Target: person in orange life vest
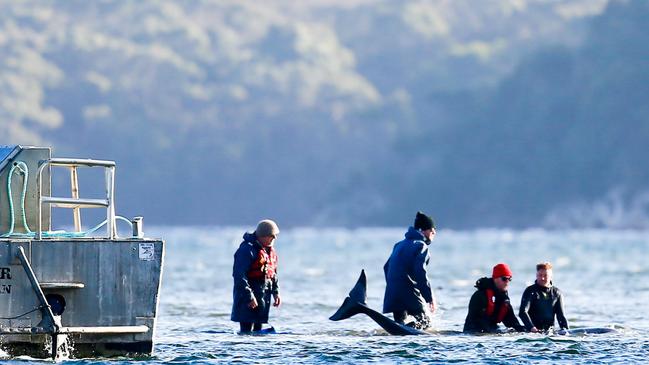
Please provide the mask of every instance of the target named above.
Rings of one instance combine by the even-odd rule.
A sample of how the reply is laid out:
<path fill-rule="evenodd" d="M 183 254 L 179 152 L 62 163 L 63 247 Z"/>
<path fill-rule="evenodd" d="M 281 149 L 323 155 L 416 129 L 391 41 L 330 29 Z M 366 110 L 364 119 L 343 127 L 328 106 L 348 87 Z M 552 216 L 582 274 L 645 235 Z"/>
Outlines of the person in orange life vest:
<path fill-rule="evenodd" d="M 561 329 L 569 329 L 568 322 L 564 314 L 563 301 L 563 297 L 561 291 L 552 283 L 553 275 L 552 265 L 547 262 L 536 264 L 537 271 L 535 283 L 527 288 L 523 293 L 519 312 L 519 316 L 523 322 L 527 330 L 531 332 L 547 331 L 554 326 L 555 315 Z"/>
<path fill-rule="evenodd" d="M 243 241 L 234 255 L 233 276 L 234 281 L 231 320 L 240 323 L 240 331 L 244 333 L 261 330 L 262 324 L 268 322 L 271 299 L 273 297 L 272 305 L 278 307 L 281 303 L 277 274 L 277 268 L 278 258 L 273 247 L 280 230 L 274 221 L 266 219 L 259 222 L 254 233 L 246 232 L 243 237 Z"/>
<path fill-rule="evenodd" d="M 484 277 L 478 280 L 475 286 L 477 290 L 472 296 L 470 300 L 468 312 L 465 322 L 463 331 L 469 333 L 498 332 L 498 323 L 502 322 L 506 327 L 515 329 L 517 331 L 524 331 L 524 327 L 519 322 L 510 303 L 507 290 L 513 275 L 509 267 L 505 264 L 499 262 L 493 269 L 491 278 Z"/>

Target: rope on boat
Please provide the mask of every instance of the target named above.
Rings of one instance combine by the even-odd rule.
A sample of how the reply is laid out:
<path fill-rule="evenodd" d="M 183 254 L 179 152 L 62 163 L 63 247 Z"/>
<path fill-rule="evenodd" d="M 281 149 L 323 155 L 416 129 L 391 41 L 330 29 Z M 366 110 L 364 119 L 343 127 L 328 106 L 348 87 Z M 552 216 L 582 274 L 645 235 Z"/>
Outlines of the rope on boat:
<path fill-rule="evenodd" d="M 0 317 L 0 320 L 12 320 L 17 319 L 21 317 L 25 316 L 38 310 L 42 309 L 46 307 L 50 307 L 49 305 L 45 306 L 41 305 L 25 313 L 21 314 L 17 316 L 11 317 Z"/>

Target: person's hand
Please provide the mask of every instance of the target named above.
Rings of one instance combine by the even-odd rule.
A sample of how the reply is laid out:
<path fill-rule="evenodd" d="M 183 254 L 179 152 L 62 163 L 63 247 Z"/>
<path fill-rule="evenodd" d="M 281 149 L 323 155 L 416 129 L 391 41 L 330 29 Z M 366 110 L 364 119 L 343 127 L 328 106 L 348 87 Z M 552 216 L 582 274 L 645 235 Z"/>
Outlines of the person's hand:
<path fill-rule="evenodd" d="M 248 307 L 252 309 L 256 309 L 258 306 L 258 304 L 255 298 L 253 297 L 251 301 L 249 302 Z"/>
<path fill-rule="evenodd" d="M 273 306 L 278 307 L 281 305 L 281 298 L 279 294 L 275 294 L 274 297 L 274 301 Z"/>
<path fill-rule="evenodd" d="M 428 303 L 429 309 L 430 309 L 430 313 L 432 314 L 434 313 L 436 309 L 436 305 L 434 299 L 432 302 Z"/>
<path fill-rule="evenodd" d="M 534 333 L 538 333 L 539 331 L 536 327 L 532 327 L 530 330 L 530 332 Z"/>

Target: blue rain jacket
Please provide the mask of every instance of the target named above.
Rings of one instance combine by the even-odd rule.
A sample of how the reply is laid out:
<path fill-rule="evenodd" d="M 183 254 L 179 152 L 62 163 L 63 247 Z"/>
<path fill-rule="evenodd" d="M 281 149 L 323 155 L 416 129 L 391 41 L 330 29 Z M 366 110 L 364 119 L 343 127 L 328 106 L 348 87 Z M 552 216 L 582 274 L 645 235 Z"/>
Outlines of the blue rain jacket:
<path fill-rule="evenodd" d="M 254 233 L 245 233 L 243 237 L 243 241 L 234 255 L 233 276 L 234 283 L 233 290 L 233 303 L 231 315 L 231 320 L 237 322 L 264 323 L 268 322 L 272 294 L 279 294 L 279 288 L 277 275 L 270 280 L 249 280 L 248 273 L 252 264 L 257 258 L 262 247 Z M 254 309 L 249 308 L 248 306 L 254 295 L 259 306 Z"/>
<path fill-rule="evenodd" d="M 405 239 L 395 244 L 391 255 L 383 267 L 387 284 L 384 298 L 383 309 L 384 313 L 400 311 L 406 311 L 411 314 L 425 311 L 426 303 L 432 302 L 432 291 L 427 276 L 426 268 L 430 259 L 428 247 L 421 232 L 411 226 L 405 235 Z"/>

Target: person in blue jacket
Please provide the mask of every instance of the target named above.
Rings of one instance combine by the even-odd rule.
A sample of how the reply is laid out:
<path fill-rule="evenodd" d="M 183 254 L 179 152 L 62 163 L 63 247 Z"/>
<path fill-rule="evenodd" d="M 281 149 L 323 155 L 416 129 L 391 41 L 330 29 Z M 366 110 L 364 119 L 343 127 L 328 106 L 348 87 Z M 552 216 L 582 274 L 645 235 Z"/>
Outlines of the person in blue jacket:
<path fill-rule="evenodd" d="M 231 320 L 240 323 L 240 333 L 248 333 L 252 331 L 260 331 L 263 323 L 268 323 L 269 313 L 272 295 L 273 299 L 273 306 L 279 306 L 281 302 L 277 274 L 278 259 L 273 246 L 279 232 L 277 224 L 271 220 L 261 220 L 254 233 L 244 233 L 243 241 L 234 255 L 233 276 L 234 281 Z"/>
<path fill-rule="evenodd" d="M 384 266 L 384 271 L 386 282 L 386 287 L 383 306 L 383 313 L 392 313 L 396 322 L 404 324 L 406 319 L 410 314 L 415 320 L 406 324 L 419 329 L 424 329 L 430 326 L 430 319 L 427 311 L 435 312 L 435 299 L 427 275 L 427 268 L 430 258 L 428 247 L 436 233 L 434 222 L 431 217 L 421 212 L 417 212 L 414 223 L 405 234 L 405 239 L 395 244 L 391 254 Z"/>

